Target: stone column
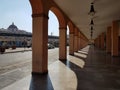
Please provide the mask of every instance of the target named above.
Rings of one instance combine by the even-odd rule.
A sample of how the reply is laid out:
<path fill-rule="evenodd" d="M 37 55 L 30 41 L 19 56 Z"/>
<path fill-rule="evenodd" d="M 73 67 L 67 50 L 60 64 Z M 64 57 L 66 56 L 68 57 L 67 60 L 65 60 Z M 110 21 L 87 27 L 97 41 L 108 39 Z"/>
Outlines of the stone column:
<path fill-rule="evenodd" d="M 74 51 L 77 52 L 78 50 L 78 31 L 79 30 L 75 29 L 74 38 Z"/>
<path fill-rule="evenodd" d="M 112 46 L 111 51 L 112 56 L 118 56 L 118 40 L 119 30 L 119 26 L 117 21 L 113 21 L 112 24 L 111 37 L 112 41 L 112 45 L 111 48 Z"/>
<path fill-rule="evenodd" d="M 107 28 L 106 37 L 106 51 L 107 53 L 111 53 L 111 27 L 109 27 Z"/>
<path fill-rule="evenodd" d="M 97 46 L 99 49 L 99 37 L 97 37 Z"/>
<path fill-rule="evenodd" d="M 78 49 L 79 51 L 81 49 L 81 45 L 80 42 L 81 44 L 80 40 L 81 42 L 80 35 L 81 33 L 79 31 L 78 38 Z"/>
<path fill-rule="evenodd" d="M 97 46 L 97 37 L 94 41 L 94 44 L 96 48 Z"/>
<path fill-rule="evenodd" d="M 99 34 L 98 39 L 98 47 L 101 48 L 101 39 Z"/>
<path fill-rule="evenodd" d="M 60 27 L 59 30 L 59 36 L 60 34 L 59 41 L 59 60 L 67 60 L 67 50 L 66 46 L 67 36 L 67 28 L 65 27 Z"/>
<path fill-rule="evenodd" d="M 83 35 L 81 34 L 80 38 L 80 42 L 81 50 L 84 46 L 83 43 L 84 43 L 83 39 Z"/>
<path fill-rule="evenodd" d="M 97 48 L 99 48 L 99 35 L 97 38 Z"/>
<path fill-rule="evenodd" d="M 69 39 L 69 53 L 70 55 L 74 55 L 74 32 L 70 32 Z"/>
<path fill-rule="evenodd" d="M 102 33 L 101 36 L 101 49 L 104 49 L 104 33 Z"/>
<path fill-rule="evenodd" d="M 48 16 L 46 14 L 42 13 L 40 14 L 33 14 L 32 16 L 33 20 L 32 18 L 33 22 L 33 27 L 32 42 L 32 73 L 38 73 L 36 74 L 47 73 L 48 71 L 48 45 L 47 47 L 48 39 Z"/>

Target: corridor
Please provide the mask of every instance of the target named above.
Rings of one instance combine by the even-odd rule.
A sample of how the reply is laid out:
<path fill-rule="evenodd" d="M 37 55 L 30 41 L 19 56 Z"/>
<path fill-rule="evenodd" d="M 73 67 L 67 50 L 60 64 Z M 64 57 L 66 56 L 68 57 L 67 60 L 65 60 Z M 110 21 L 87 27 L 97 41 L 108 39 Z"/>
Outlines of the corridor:
<path fill-rule="evenodd" d="M 76 74 L 78 81 L 77 90 L 120 90 L 120 57 L 112 57 L 111 55 L 107 54 L 106 53 L 106 52 L 96 48 L 93 46 L 90 47 L 90 48 L 86 59 L 84 59 L 85 63 L 85 64 L 84 68 L 80 68 L 74 64 L 72 62 L 70 66 L 69 64 L 69 68 L 71 68 Z M 77 52 L 81 54 L 81 50 L 80 52 Z M 78 56 L 76 56 L 79 58 L 82 58 Z"/>
<path fill-rule="evenodd" d="M 105 52 L 104 50 L 101 50 L 93 46 L 88 46 L 73 54 L 75 56 L 67 55 L 67 59 L 69 60 L 64 61 L 60 61 L 58 60 L 48 66 L 49 71 L 48 74 L 42 74 L 40 75 L 36 74 L 30 75 L 26 77 L 19 81 L 18 81 L 11 85 L 1 90 L 120 90 L 120 57 L 113 57 Z"/>

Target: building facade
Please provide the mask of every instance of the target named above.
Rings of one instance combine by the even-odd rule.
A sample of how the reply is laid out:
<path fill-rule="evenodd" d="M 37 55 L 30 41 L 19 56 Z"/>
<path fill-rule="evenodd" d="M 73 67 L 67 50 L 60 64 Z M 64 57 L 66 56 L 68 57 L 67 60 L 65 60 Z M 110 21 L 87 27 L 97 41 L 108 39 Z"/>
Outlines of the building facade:
<path fill-rule="evenodd" d="M 27 32 L 24 30 L 19 30 L 16 25 L 15 26 L 13 22 L 7 29 L 1 28 L 0 31 L 0 46 L 5 46 L 9 47 L 14 46 L 18 47 L 29 46 L 27 45 L 31 46 L 32 42 L 32 36 L 31 38 L 32 34 L 33 33 Z"/>
<path fill-rule="evenodd" d="M 28 32 L 27 31 L 18 29 L 18 27 L 12 23 L 7 29 L 1 28 L 0 31 L 0 46 L 4 46 L 9 47 L 13 46 L 20 47 L 32 46 L 32 33 Z M 48 43 L 49 43 L 55 46 L 56 47 L 60 46 L 59 45 L 59 37 L 58 36 L 54 36 L 50 35 L 52 36 L 48 36 Z M 69 41 L 67 38 L 67 46 L 69 42 Z"/>

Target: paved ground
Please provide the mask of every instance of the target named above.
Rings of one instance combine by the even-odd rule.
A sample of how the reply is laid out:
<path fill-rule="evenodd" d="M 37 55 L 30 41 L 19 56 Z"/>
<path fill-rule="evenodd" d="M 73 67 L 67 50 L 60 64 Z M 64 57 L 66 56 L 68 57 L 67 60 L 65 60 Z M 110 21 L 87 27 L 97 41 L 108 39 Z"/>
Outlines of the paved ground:
<path fill-rule="evenodd" d="M 31 72 L 31 65 L 32 57 L 32 53 L 31 49 L 25 49 L 25 50 L 24 52 L 24 48 L 19 48 L 15 50 L 7 50 L 4 54 L 0 54 L 0 89 L 1 89 L 17 81 L 30 74 Z M 48 57 L 49 59 L 48 64 L 51 64 L 57 60 L 58 60 L 58 55 L 59 49 L 57 48 L 53 49 L 49 49 L 48 52 Z"/>
<path fill-rule="evenodd" d="M 18 48 L 14 50 L 9 49 L 8 48 L 4 54 L 0 54 L 0 74 L 4 73 L 18 67 L 21 67 L 21 65 L 25 64 L 31 61 L 32 55 L 31 48 L 28 49 L 27 47 L 24 51 L 24 48 Z"/>
<path fill-rule="evenodd" d="M 9 53 L 13 53 L 19 52 L 23 51 L 21 52 L 30 51 L 32 50 L 31 46 L 30 48 L 24 47 L 26 48 L 21 48 L 11 49 L 13 48 L 6 49 L 4 54 Z"/>
<path fill-rule="evenodd" d="M 90 49 L 88 45 L 87 47 L 79 51 L 74 53 L 75 54 L 74 56 L 68 55 L 67 56 L 67 60 L 65 61 L 61 61 L 57 59 L 57 61 L 55 61 L 48 66 L 49 71 L 48 74 L 40 75 L 34 75 L 29 74 L 29 75 L 19 80 L 16 80 L 16 82 L 2 89 L 3 90 L 120 90 L 120 57 L 111 57 L 111 55 L 106 53 L 105 51 L 98 49 L 92 46 L 91 45 Z M 21 78 L 16 76 L 16 75 L 20 76 L 19 74 L 21 73 L 17 72 L 12 76 L 19 78 Z M 9 75 L 10 79 L 6 79 L 7 82 L 13 82 L 11 81 L 12 75 Z M 4 78 L 3 81 L 4 83 Z"/>

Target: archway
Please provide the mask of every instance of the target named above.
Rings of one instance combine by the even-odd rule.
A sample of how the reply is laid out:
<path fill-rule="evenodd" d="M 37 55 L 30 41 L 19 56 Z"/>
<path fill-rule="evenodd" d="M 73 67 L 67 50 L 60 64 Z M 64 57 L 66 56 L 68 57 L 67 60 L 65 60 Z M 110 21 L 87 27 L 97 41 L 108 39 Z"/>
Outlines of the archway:
<path fill-rule="evenodd" d="M 55 6 L 54 6 L 52 1 L 48 3 L 47 1 L 38 0 L 37 1 L 31 0 L 30 1 L 32 6 L 33 12 L 32 10 L 33 26 L 33 35 L 32 42 L 33 40 L 32 47 L 33 52 L 32 57 L 33 55 L 32 60 L 33 58 L 32 65 L 32 72 L 35 73 L 44 73 L 48 72 L 48 18 L 49 20 L 48 13 L 50 9 L 55 14 L 58 19 L 59 23 L 59 31 L 60 37 L 59 41 L 60 39 L 59 49 L 60 47 L 59 52 L 59 59 L 61 60 L 65 60 L 66 58 L 66 33 L 67 33 L 66 31 L 67 27 L 65 18 L 61 11 Z M 47 2 L 47 5 L 46 3 Z"/>
<path fill-rule="evenodd" d="M 65 17 L 59 9 L 55 7 L 51 7 L 50 9 L 53 13 L 54 11 L 54 13 L 58 19 L 59 23 L 59 60 L 66 60 L 67 58 L 67 50 L 66 45 L 67 41 L 66 37 L 67 39 L 67 19 L 66 21 Z"/>
<path fill-rule="evenodd" d="M 48 29 L 48 64 L 50 64 L 56 61 L 57 59 L 58 61 L 59 55 L 59 25 L 58 20 L 55 14 L 50 10 L 49 9 L 49 14 Z"/>
<path fill-rule="evenodd" d="M 73 26 L 72 22 L 69 21 L 68 23 L 69 31 L 69 53 L 70 55 L 74 55 L 74 24 Z"/>

